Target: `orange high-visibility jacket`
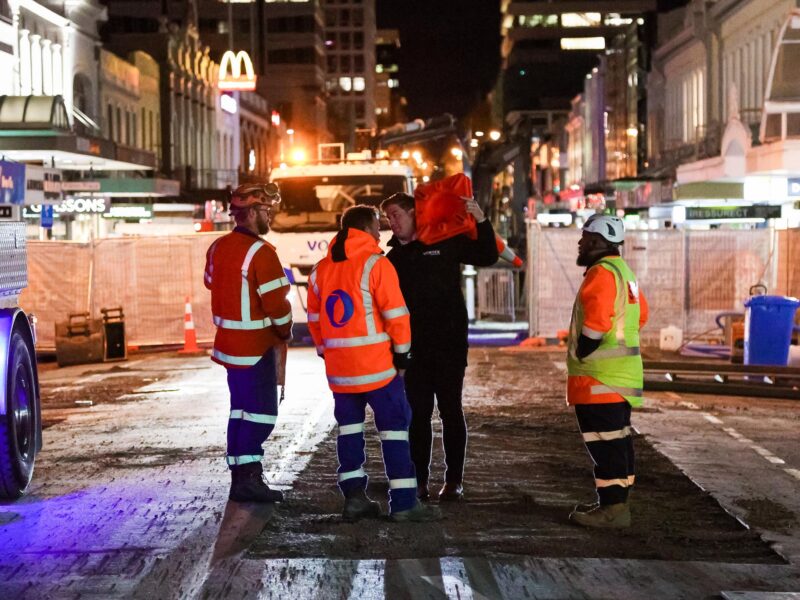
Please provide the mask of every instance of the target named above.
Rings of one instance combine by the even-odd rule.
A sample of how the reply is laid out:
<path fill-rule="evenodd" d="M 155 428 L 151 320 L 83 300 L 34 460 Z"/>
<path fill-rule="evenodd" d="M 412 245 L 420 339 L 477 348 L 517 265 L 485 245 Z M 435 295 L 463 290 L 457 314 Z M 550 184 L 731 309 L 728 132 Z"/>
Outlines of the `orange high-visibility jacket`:
<path fill-rule="evenodd" d="M 244 228 L 239 227 L 216 241 L 207 250 L 204 284 L 211 292 L 211 304 L 214 324 L 218 327 L 211 359 L 229 368 L 246 368 L 257 363 L 268 349 L 280 343 L 290 335 L 292 323 L 291 306 L 286 297 L 290 287 L 273 246 Z"/>
<path fill-rule="evenodd" d="M 309 278 L 308 309 L 308 325 L 318 352 L 324 357 L 329 385 L 333 392 L 356 393 L 370 391 L 387 385 L 398 373 L 393 365 L 393 353 L 408 353 L 411 346 L 411 334 L 409 313 L 401 292 L 396 270 L 383 254 L 371 234 L 350 228 L 345 243 L 346 260 L 335 262 L 333 258 L 335 239 L 330 243 L 328 255 L 315 266 Z"/>

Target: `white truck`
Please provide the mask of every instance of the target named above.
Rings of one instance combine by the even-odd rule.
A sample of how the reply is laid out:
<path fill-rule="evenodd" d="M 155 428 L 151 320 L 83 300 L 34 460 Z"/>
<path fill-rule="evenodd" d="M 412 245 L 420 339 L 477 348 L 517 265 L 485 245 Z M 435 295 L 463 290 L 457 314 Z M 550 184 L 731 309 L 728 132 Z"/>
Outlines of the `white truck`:
<path fill-rule="evenodd" d="M 338 230 L 341 214 L 347 207 L 359 204 L 379 205 L 386 197 L 399 192 L 413 194 L 413 176 L 409 167 L 396 161 L 369 160 L 363 155 L 356 157 L 349 155 L 347 160 L 327 161 L 296 166 L 281 166 L 273 170 L 270 180 L 279 183 L 282 199 L 279 211 L 273 220 L 268 240 L 276 246 L 279 257 L 292 287 L 290 294 L 294 323 L 301 328 L 295 332 L 296 339 L 306 334 L 303 329 L 307 326 L 307 280 L 312 267 L 327 254 L 329 243 Z M 381 245 L 385 249 L 392 232 L 387 229 L 381 231 Z"/>
<path fill-rule="evenodd" d="M 19 206 L 0 204 L 0 499 L 16 499 L 24 493 L 32 478 L 35 458 L 42 445 L 40 399 L 35 350 L 35 329 L 32 317 L 24 313 L 18 304 L 19 295 L 27 285 L 27 267 L 25 223 L 21 219 Z"/>

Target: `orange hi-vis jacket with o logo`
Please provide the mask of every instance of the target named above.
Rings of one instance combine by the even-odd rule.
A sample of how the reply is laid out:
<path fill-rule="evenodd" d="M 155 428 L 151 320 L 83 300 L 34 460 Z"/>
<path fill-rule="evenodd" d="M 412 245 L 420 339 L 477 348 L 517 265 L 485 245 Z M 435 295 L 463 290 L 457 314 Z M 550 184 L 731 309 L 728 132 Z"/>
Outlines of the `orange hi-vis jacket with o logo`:
<path fill-rule="evenodd" d="M 397 374 L 393 361 L 393 353 L 409 353 L 411 345 L 411 334 L 409 313 L 401 292 L 396 271 L 370 234 L 356 229 L 349 229 L 344 247 L 346 259 L 336 262 L 333 257 L 334 240 L 330 243 L 328 255 L 315 266 L 309 277 L 308 310 L 308 325 L 318 352 L 325 360 L 327 378 L 332 392 L 359 393 L 374 390 L 387 385 Z"/>
<path fill-rule="evenodd" d="M 290 286 L 273 246 L 245 228 L 237 227 L 230 233 L 214 242 L 207 251 L 204 284 L 211 292 L 211 305 L 214 324 L 218 327 L 211 359 L 228 368 L 246 368 L 256 364 L 268 349 L 280 343 L 290 336 L 292 321 L 291 306 L 286 297 Z"/>

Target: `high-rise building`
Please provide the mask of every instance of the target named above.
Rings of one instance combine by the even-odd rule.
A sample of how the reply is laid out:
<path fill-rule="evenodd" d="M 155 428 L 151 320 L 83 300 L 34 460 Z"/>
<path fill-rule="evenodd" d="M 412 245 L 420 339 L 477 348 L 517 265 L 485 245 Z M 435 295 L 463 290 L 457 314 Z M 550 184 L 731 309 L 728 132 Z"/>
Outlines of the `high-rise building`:
<path fill-rule="evenodd" d="M 375 51 L 376 55 L 375 78 L 375 105 L 376 123 L 379 128 L 384 128 L 406 120 L 405 110 L 406 100 L 403 96 L 400 86 L 399 63 L 400 38 L 398 29 L 379 29 L 376 34 Z"/>
<path fill-rule="evenodd" d="M 375 0 L 322 0 L 325 17 L 325 44 L 327 67 L 326 89 L 329 95 L 328 122 L 335 139 L 354 145 L 356 129 L 374 129 L 376 125 L 376 106 L 375 102 L 376 80 L 376 33 Z"/>
<path fill-rule="evenodd" d="M 551 1 L 538 0 L 527 2 L 504 0 L 502 29 L 503 39 L 502 51 L 505 64 L 503 83 L 504 112 L 515 110 L 565 110 L 569 108 L 571 99 L 582 90 L 585 74 L 598 65 L 598 57 L 611 47 L 613 38 L 640 19 L 644 25 L 657 9 L 658 0 L 625 0 L 621 1 L 601 0 Z"/>

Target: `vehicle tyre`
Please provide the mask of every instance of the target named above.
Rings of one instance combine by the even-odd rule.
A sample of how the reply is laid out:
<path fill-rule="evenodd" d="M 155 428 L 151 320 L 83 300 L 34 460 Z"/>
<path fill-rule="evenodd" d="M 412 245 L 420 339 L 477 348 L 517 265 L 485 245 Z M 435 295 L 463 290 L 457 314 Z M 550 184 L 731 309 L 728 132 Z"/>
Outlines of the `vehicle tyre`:
<path fill-rule="evenodd" d="M 32 356 L 26 338 L 16 329 L 11 336 L 9 346 L 8 381 L 6 382 L 7 408 L 6 415 L 0 415 L 0 498 L 17 499 L 24 493 L 32 477 L 36 452 L 38 401 Z"/>

